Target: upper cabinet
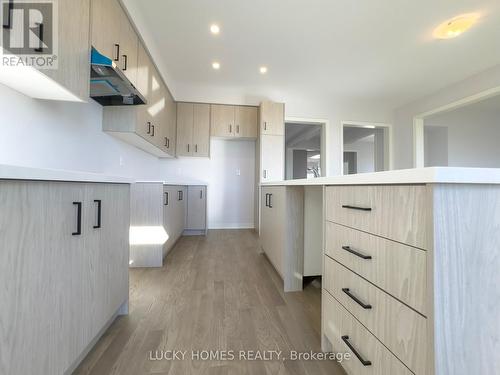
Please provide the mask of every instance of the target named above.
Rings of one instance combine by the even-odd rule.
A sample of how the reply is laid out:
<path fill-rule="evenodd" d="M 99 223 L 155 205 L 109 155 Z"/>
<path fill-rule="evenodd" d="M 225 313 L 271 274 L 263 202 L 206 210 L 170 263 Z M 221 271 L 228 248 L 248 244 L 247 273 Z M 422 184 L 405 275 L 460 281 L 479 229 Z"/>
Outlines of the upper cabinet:
<path fill-rule="evenodd" d="M 258 107 L 223 105 L 215 105 L 215 104 L 211 106 L 211 136 L 215 137 L 232 138 L 257 138 L 258 116 Z"/>
<path fill-rule="evenodd" d="M 277 103 L 266 101 L 261 103 L 260 112 L 260 133 L 263 135 L 284 135 L 284 103 Z"/>
<path fill-rule="evenodd" d="M 210 125 L 210 105 L 206 104 L 190 103 L 177 103 L 177 156 L 209 157 Z"/>
<path fill-rule="evenodd" d="M 102 54 L 112 59 L 124 73 L 133 85 L 137 87 L 138 51 L 139 39 L 125 12 L 122 8 L 117 0 L 92 0 L 91 9 L 92 9 L 91 30 L 91 44 L 95 48 Z"/>
<path fill-rule="evenodd" d="M 90 56 L 89 44 L 90 40 L 89 28 L 90 16 L 90 0 L 61 0 L 53 3 L 58 15 L 56 19 L 58 23 L 57 28 L 43 23 L 38 25 L 39 31 L 30 31 L 30 44 L 34 39 L 41 47 L 30 47 L 29 51 L 23 46 L 22 53 L 4 44 L 4 59 L 11 55 L 13 61 L 26 56 L 36 56 L 38 61 L 46 61 L 47 65 L 35 67 L 3 66 L 0 72 L 0 82 L 30 97 L 51 100 L 78 101 L 88 101 L 89 96 Z M 24 26 L 17 23 L 24 22 L 23 17 L 15 17 L 11 11 L 10 15 L 3 15 L 5 20 L 9 20 L 3 27 L 3 32 L 9 40 L 23 40 Z M 47 69 L 55 55 L 57 66 Z M 57 35 L 49 35 L 50 30 L 58 30 Z M 21 2 L 13 1 L 11 6 L 17 6 Z M 23 79 L 17 79 L 20 73 Z M 19 74 L 14 74 L 14 68 Z"/>

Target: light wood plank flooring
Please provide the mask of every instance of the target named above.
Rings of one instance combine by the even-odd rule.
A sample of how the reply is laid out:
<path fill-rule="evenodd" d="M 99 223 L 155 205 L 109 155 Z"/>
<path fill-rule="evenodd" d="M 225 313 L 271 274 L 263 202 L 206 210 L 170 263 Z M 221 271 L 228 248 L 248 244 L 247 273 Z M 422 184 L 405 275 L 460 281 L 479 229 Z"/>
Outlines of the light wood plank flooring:
<path fill-rule="evenodd" d="M 340 375 L 344 373 L 337 363 L 326 361 L 203 361 L 191 360 L 191 350 L 281 350 L 287 356 L 290 350 L 320 352 L 320 329 L 321 289 L 309 284 L 303 292 L 283 293 L 283 283 L 265 256 L 261 254 L 256 234 L 250 230 L 211 230 L 207 236 L 182 237 L 167 257 L 165 267 L 157 269 L 130 269 L 130 315 L 118 318 L 76 370 L 75 374 L 114 374 L 118 375 L 159 374 L 179 375 L 190 374 L 225 375 L 234 374 L 282 375 L 287 374 L 322 375 Z M 187 350 L 186 360 L 167 361 L 149 361 L 150 351 Z"/>

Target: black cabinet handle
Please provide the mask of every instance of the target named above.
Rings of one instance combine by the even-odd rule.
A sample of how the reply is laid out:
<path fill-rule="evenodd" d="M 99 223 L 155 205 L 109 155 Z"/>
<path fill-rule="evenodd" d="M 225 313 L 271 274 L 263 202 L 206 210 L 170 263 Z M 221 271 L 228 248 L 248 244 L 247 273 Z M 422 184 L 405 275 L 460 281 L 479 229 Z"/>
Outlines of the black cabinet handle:
<path fill-rule="evenodd" d="M 364 303 L 359 299 L 351 293 L 349 288 L 342 288 L 342 291 L 358 304 L 364 309 L 370 309 L 373 307 L 369 304 L 366 304 Z"/>
<path fill-rule="evenodd" d="M 269 197 L 269 193 L 266 193 L 265 204 L 266 207 L 269 207 L 268 199 Z"/>
<path fill-rule="evenodd" d="M 167 206 L 169 205 L 169 196 L 168 192 L 164 192 L 164 205 Z"/>
<path fill-rule="evenodd" d="M 120 52 L 120 45 L 118 44 L 113 45 L 115 46 L 115 57 L 112 59 L 116 62 L 120 61 L 119 60 Z"/>
<path fill-rule="evenodd" d="M 148 131 L 147 129 L 147 134 L 150 134 L 151 132 L 151 122 L 147 122 L 147 127 Z"/>
<path fill-rule="evenodd" d="M 124 61 L 124 66 L 123 71 L 126 71 L 127 69 L 128 61 L 128 57 L 127 55 L 123 55 Z"/>
<path fill-rule="evenodd" d="M 203 190 L 200 190 L 200 199 L 203 199 Z"/>
<path fill-rule="evenodd" d="M 274 194 L 269 193 L 269 201 L 268 206 L 269 208 L 273 208 L 272 203 L 272 195 Z"/>
<path fill-rule="evenodd" d="M 229 124 L 229 133 L 232 133 L 232 126 L 233 125 Z"/>
<path fill-rule="evenodd" d="M 168 147 L 168 139 L 169 138 L 165 137 L 165 147 L 169 148 Z"/>
<path fill-rule="evenodd" d="M 267 122 L 264 122 L 264 130 L 267 130 Z"/>
<path fill-rule="evenodd" d="M 187 148 L 187 152 L 190 152 L 190 146 L 188 143 Z"/>
<path fill-rule="evenodd" d="M 195 151 L 197 154 L 198 150 L 198 146 L 196 143 L 195 147 Z"/>
<path fill-rule="evenodd" d="M 183 200 L 183 191 L 178 191 L 178 200 L 181 201 Z"/>
<path fill-rule="evenodd" d="M 12 29 L 12 16 L 14 5 L 14 0 L 9 0 L 7 12 L 8 12 L 7 16 L 7 20 L 6 23 L 3 24 L 3 28 L 8 29 Z"/>
<path fill-rule="evenodd" d="M 39 31 L 39 36 L 38 34 L 39 40 L 39 47 L 34 49 L 35 52 L 39 52 L 39 53 L 43 52 L 44 47 L 43 49 L 44 44 L 43 39 L 44 41 L 44 24 L 42 23 L 38 23 Z"/>
<path fill-rule="evenodd" d="M 153 138 L 155 135 L 155 126 L 153 125 L 151 125 L 152 132 L 151 135 Z"/>
<path fill-rule="evenodd" d="M 342 208 L 350 209 L 355 210 L 368 211 L 372 211 L 372 208 L 366 207 L 362 207 L 347 205 L 342 205 Z"/>
<path fill-rule="evenodd" d="M 372 259 L 372 256 L 369 255 L 365 255 L 352 249 L 350 246 L 342 246 L 342 249 L 359 257 L 366 260 Z"/>
<path fill-rule="evenodd" d="M 341 336 L 341 338 L 344 342 L 355 355 L 361 363 L 365 366 L 371 366 L 371 361 L 363 359 L 362 357 L 353 346 L 349 341 L 349 336 L 345 335 L 346 336 Z"/>
<path fill-rule="evenodd" d="M 77 231 L 72 233 L 73 236 L 80 235 L 81 235 L 82 215 L 82 202 L 72 202 L 74 203 L 72 204 L 77 206 Z"/>
<path fill-rule="evenodd" d="M 94 203 L 97 203 L 97 225 L 94 225 L 93 228 L 96 229 L 101 228 L 101 221 L 102 205 L 102 201 L 100 200 L 94 200 Z"/>

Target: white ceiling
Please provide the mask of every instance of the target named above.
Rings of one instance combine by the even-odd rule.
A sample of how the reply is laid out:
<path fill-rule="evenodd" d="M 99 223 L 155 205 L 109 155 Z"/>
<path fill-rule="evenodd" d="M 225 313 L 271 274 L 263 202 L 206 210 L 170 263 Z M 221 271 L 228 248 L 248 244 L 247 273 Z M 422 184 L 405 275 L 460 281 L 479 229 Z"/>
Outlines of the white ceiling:
<path fill-rule="evenodd" d="M 122 0 L 148 44 L 153 43 L 159 65 L 177 100 L 192 100 L 199 97 L 198 90 L 209 94 L 212 102 L 222 101 L 222 92 L 230 90 L 252 105 L 262 97 L 274 97 L 277 91 L 284 98 L 298 94 L 331 100 L 383 101 L 394 108 L 500 63 L 500 0 L 226 0 Z M 479 12 L 482 16 L 479 23 L 467 33 L 453 40 L 434 40 L 431 32 L 440 23 L 456 15 L 469 12 Z M 210 34 L 209 27 L 214 21 L 221 26 L 221 34 L 216 37 Z M 221 69 L 217 72 L 210 67 L 213 60 L 221 62 Z M 264 63 L 269 69 L 268 75 L 260 75 L 258 69 Z"/>

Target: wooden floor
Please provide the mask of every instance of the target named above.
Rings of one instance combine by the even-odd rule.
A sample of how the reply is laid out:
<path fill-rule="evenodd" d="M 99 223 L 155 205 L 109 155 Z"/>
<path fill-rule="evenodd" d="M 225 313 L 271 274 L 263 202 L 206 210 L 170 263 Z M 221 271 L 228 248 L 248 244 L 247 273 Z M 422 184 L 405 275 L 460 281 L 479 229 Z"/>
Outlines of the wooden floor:
<path fill-rule="evenodd" d="M 234 350 L 237 358 L 239 350 L 281 350 L 286 358 L 291 350 L 320 352 L 320 325 L 321 289 L 311 283 L 303 292 L 283 293 L 282 281 L 265 256 L 260 253 L 257 236 L 251 230 L 222 230 L 209 232 L 207 237 L 182 237 L 166 259 L 166 265 L 159 269 L 130 269 L 130 314 L 117 319 L 77 369 L 75 374 L 115 374 L 119 375 L 162 374 L 176 375 L 191 374 L 223 375 L 234 374 L 280 375 L 285 374 L 335 375 L 345 374 L 336 363 L 327 361 L 297 361 L 285 360 L 263 361 L 211 361 L 191 360 L 192 350 Z M 187 350 L 186 359 L 153 361 L 149 359 L 150 351 Z"/>

